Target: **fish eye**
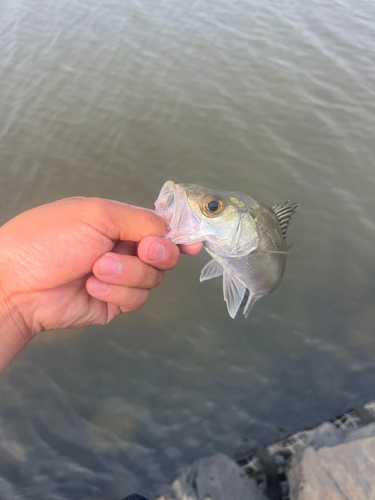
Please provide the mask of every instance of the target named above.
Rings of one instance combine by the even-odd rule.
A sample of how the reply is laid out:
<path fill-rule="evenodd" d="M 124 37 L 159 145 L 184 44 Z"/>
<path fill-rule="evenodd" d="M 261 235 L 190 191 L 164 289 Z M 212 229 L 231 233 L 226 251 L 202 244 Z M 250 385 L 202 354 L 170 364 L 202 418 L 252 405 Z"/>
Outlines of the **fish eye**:
<path fill-rule="evenodd" d="M 203 200 L 203 213 L 207 216 L 212 217 L 217 215 L 221 213 L 224 208 L 224 204 L 222 200 L 216 196 L 210 195 Z"/>
<path fill-rule="evenodd" d="M 211 212 L 216 212 L 218 210 L 219 206 L 219 204 L 217 200 L 213 200 L 207 203 L 207 209 Z"/>

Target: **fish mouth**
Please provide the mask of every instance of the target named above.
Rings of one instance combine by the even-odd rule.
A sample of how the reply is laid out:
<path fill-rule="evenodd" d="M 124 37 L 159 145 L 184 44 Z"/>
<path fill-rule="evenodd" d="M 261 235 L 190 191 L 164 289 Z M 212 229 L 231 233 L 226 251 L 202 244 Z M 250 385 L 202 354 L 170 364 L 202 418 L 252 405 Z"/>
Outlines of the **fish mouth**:
<path fill-rule="evenodd" d="M 166 220 L 170 232 L 164 237 L 178 244 L 190 244 L 202 241 L 205 239 L 199 232 L 201 221 L 195 214 L 190 207 L 185 189 L 171 181 L 167 181 L 163 186 L 155 203 L 156 214 Z"/>
<path fill-rule="evenodd" d="M 163 186 L 160 191 L 159 195 L 155 203 L 156 211 L 157 215 L 158 215 L 165 219 L 169 227 L 173 219 L 177 211 L 178 200 L 178 196 L 176 184 L 172 181 L 167 181 Z"/>

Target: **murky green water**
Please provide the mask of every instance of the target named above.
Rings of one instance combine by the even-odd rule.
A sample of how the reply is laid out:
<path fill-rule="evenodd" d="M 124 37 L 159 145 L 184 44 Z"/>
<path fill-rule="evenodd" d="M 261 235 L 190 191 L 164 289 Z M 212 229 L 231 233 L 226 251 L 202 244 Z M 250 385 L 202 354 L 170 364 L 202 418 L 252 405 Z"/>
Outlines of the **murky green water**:
<path fill-rule="evenodd" d="M 289 241 L 294 243 L 284 280 L 276 292 L 256 304 L 248 320 L 228 318 L 219 279 L 199 285 L 198 276 L 209 256 L 185 257 L 140 311 L 119 318 L 107 327 L 42 334 L 22 352 L 0 379 L 0 496 L 9 499 L 118 499 L 135 491 L 154 499 L 185 463 L 218 450 L 228 453 L 270 441 L 338 414 L 375 394 L 375 201 L 375 89 L 374 50 L 375 5 L 370 2 L 347 0 L 298 2 L 141 0 L 101 2 L 97 0 L 3 0 L 0 4 L 0 215 L 2 223 L 26 208 L 71 195 L 103 196 L 151 208 L 165 179 L 246 192 L 270 205 L 289 199 L 300 202 L 300 209 L 289 230 Z"/>

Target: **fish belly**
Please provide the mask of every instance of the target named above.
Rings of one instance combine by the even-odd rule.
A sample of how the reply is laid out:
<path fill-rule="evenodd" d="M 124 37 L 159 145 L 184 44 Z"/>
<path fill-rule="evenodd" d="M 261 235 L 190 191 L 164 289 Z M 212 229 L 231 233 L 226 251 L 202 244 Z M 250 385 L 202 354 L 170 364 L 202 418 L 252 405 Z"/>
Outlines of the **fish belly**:
<path fill-rule="evenodd" d="M 286 255 L 282 254 L 259 253 L 255 252 L 250 255 L 238 258 L 233 257 L 229 258 L 209 252 L 214 259 L 222 266 L 224 270 L 228 270 L 243 281 L 251 294 L 256 295 L 259 297 L 269 294 L 278 285 L 282 278 L 284 273 L 286 261 Z"/>

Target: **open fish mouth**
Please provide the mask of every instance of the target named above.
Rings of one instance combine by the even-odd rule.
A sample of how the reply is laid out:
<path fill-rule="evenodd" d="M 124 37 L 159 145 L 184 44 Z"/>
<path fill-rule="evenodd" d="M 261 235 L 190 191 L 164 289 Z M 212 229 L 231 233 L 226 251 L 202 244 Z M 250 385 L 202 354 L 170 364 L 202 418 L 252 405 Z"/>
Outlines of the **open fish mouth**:
<path fill-rule="evenodd" d="M 186 192 L 182 187 L 172 181 L 167 181 L 163 186 L 155 203 L 156 210 L 156 214 L 166 220 L 170 231 L 165 237 L 177 244 L 190 244 L 206 240 L 199 232 L 201 221 L 194 213 L 189 205 Z"/>

